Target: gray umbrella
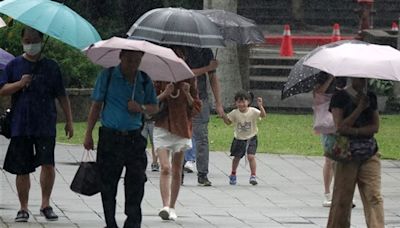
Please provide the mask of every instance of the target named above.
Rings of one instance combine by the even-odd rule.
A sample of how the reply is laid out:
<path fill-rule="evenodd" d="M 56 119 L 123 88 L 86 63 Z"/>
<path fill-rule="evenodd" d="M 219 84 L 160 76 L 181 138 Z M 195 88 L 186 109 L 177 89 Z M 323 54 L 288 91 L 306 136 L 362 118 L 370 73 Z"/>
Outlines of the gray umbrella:
<path fill-rule="evenodd" d="M 178 45 L 206 48 L 224 47 L 224 43 L 223 38 L 217 26 L 205 16 L 192 10 L 189 10 L 181 8 L 157 8 L 147 12 L 138 19 L 131 27 L 127 34 L 133 39 L 141 39 L 161 44 Z"/>
<path fill-rule="evenodd" d="M 198 10 L 196 11 L 206 16 L 214 23 L 218 26 L 223 36 L 225 41 L 232 42 L 240 44 L 265 43 L 265 39 L 263 33 L 253 20 L 247 18 L 232 12 L 227 11 L 223 10 L 212 9 L 208 10 Z"/>
<path fill-rule="evenodd" d="M 322 49 L 335 47 L 342 44 L 349 43 L 364 43 L 366 42 L 355 40 L 343 40 L 321 46 L 315 49 L 305 56 L 300 59 L 294 66 L 290 72 L 288 79 L 284 86 L 282 90 L 281 99 L 285 99 L 286 98 L 297 94 L 310 92 L 314 87 L 317 82 L 319 77 L 325 74 L 320 74 L 321 70 L 311 67 L 302 64 L 304 61 Z"/>

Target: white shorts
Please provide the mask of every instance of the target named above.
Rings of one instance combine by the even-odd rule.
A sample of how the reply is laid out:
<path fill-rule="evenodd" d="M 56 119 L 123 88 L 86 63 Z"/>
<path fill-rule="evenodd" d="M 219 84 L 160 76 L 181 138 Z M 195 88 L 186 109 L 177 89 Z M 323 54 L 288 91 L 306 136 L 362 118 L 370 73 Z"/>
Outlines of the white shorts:
<path fill-rule="evenodd" d="M 155 127 L 154 128 L 153 133 L 154 147 L 157 149 L 164 148 L 173 153 L 175 152 L 184 151 L 191 148 L 192 146 L 192 142 L 190 138 L 184 138 L 175 134 L 174 134 L 163 128 Z"/>

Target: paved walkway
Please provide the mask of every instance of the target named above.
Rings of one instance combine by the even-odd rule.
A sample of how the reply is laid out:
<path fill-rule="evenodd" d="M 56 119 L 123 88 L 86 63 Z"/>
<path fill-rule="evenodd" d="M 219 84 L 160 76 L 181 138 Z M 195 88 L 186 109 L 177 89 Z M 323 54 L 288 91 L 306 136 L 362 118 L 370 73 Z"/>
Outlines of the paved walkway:
<path fill-rule="evenodd" d="M 212 152 L 210 160 L 210 179 L 213 183 L 212 187 L 198 187 L 195 174 L 187 174 L 179 196 L 176 210 L 179 217 L 177 222 L 163 221 L 157 216 L 158 210 L 161 206 L 158 179 L 159 173 L 148 171 L 149 180 L 146 185 L 146 193 L 142 204 L 143 210 L 143 227 L 185 227 L 189 228 L 230 227 L 241 227 L 266 228 L 291 227 L 302 228 L 325 227 L 329 209 L 321 207 L 323 187 L 321 175 L 323 158 L 319 157 L 289 156 L 265 154 L 257 154 L 259 186 L 252 186 L 248 184 L 249 168 L 242 160 L 238 173 L 238 186 L 229 186 L 227 177 L 230 167 L 230 159 L 226 152 Z M 56 154 L 57 175 L 51 203 L 56 212 L 60 217 L 59 221 L 49 222 L 39 215 L 40 199 L 40 192 L 38 171 L 31 176 L 32 183 L 30 197 L 30 203 L 31 217 L 28 224 L 14 224 L 14 218 L 18 209 L 18 201 L 15 188 L 15 176 L 0 170 L 0 227 L 50 227 L 54 228 L 67 227 L 97 228 L 104 226 L 101 202 L 99 194 L 92 197 L 81 196 L 69 190 L 70 183 L 78 167 L 77 163 L 80 159 L 83 150 L 82 146 L 57 145 Z M 385 216 L 387 227 L 400 227 L 400 161 L 383 161 L 382 175 L 383 181 L 383 193 L 385 201 Z M 357 208 L 353 209 L 352 220 L 353 227 L 366 227 L 361 202 L 357 192 L 356 197 Z M 123 184 L 121 179 L 118 196 L 117 219 L 121 226 L 125 217 L 123 213 Z M 8 142 L 0 136 L 0 162 L 2 167 Z"/>

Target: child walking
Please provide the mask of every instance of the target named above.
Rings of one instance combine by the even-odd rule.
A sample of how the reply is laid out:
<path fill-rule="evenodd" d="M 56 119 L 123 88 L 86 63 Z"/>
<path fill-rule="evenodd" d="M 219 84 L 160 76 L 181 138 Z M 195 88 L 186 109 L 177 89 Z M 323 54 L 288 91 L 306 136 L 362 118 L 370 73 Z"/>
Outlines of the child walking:
<path fill-rule="evenodd" d="M 232 161 L 232 170 L 228 180 L 231 185 L 236 185 L 237 181 L 236 172 L 240 161 L 243 156 L 247 154 L 251 172 L 249 183 L 256 186 L 258 183 L 256 177 L 256 162 L 255 157 L 257 146 L 257 135 L 258 131 L 257 124 L 257 120 L 266 117 L 266 112 L 263 106 L 263 100 L 261 97 L 257 97 L 257 104 L 259 109 L 253 107 L 249 107 L 252 99 L 247 91 L 239 91 L 234 96 L 236 108 L 229 113 L 222 116 L 222 117 L 226 125 L 235 124 L 234 133 L 234 138 L 231 145 L 230 155 L 234 157 Z"/>

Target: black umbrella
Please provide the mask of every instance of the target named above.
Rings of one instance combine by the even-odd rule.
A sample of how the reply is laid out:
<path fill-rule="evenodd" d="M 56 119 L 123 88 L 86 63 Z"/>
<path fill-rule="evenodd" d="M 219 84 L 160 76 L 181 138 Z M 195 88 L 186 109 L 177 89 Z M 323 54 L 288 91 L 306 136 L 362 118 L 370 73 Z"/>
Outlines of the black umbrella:
<path fill-rule="evenodd" d="M 213 48 L 224 47 L 224 43 L 223 38 L 217 26 L 205 16 L 193 10 L 189 10 L 181 8 L 157 8 L 147 12 L 138 19 L 131 27 L 127 34 L 133 39 L 142 39 L 160 44 L 177 45 L 205 48 Z"/>
<path fill-rule="evenodd" d="M 284 99 L 297 94 L 310 92 L 318 82 L 319 77 L 326 74 L 320 74 L 321 70 L 311 67 L 302 64 L 307 59 L 312 56 L 320 50 L 326 48 L 331 48 L 346 43 L 364 43 L 363 41 L 351 40 L 342 40 L 344 41 L 339 41 L 321 46 L 315 49 L 305 56 L 300 59 L 294 66 L 290 72 L 288 79 L 284 86 L 282 90 L 281 99 Z"/>
<path fill-rule="evenodd" d="M 217 25 L 220 30 L 225 41 L 232 42 L 240 44 L 265 43 L 265 39 L 263 34 L 259 27 L 255 23 L 254 21 L 250 19 L 229 11 L 213 9 L 207 10 L 198 10 L 196 11 L 208 17 L 211 21 Z"/>

